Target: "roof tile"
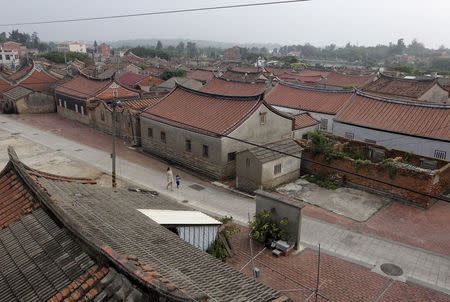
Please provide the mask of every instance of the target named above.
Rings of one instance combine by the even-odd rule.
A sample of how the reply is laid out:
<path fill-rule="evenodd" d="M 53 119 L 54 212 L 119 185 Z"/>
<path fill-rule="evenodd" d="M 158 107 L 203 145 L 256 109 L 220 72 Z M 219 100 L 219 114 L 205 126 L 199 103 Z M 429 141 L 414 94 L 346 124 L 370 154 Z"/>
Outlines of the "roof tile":
<path fill-rule="evenodd" d="M 269 84 L 263 83 L 247 83 L 227 80 L 215 77 L 199 90 L 209 93 L 225 95 L 234 96 L 251 96 L 260 94 L 264 92 L 267 88 Z"/>

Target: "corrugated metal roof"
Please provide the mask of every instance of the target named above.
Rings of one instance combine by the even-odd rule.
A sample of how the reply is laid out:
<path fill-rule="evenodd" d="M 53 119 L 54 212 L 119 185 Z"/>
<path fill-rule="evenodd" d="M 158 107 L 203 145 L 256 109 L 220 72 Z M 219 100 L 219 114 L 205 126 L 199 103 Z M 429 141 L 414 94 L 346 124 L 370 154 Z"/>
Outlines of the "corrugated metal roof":
<path fill-rule="evenodd" d="M 159 224 L 164 225 L 220 225 L 221 222 L 201 212 L 197 211 L 188 211 L 166 210 L 140 209 L 137 209 L 142 213 L 151 219 Z"/>

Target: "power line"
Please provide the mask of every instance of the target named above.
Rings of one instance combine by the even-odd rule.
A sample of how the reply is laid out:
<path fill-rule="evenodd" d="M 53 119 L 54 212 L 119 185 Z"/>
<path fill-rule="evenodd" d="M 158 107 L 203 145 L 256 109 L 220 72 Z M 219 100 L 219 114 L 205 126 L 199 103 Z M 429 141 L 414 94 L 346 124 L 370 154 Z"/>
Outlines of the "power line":
<path fill-rule="evenodd" d="M 287 0 L 285 1 L 277 1 L 257 3 L 242 4 L 230 5 L 217 6 L 196 8 L 180 9 L 174 10 L 160 11 L 140 13 L 116 15 L 96 17 L 77 18 L 69 19 L 54 20 L 38 21 L 29 22 L 13 23 L 0 24 L 3 27 L 8 26 L 31 25 L 45 24 L 62 23 L 77 22 L 98 20 L 111 19 L 125 18 L 147 16 L 156 15 L 160 15 L 191 12 L 217 10 L 237 8 L 252 7 L 284 4 L 311 1 L 309 0 Z"/>

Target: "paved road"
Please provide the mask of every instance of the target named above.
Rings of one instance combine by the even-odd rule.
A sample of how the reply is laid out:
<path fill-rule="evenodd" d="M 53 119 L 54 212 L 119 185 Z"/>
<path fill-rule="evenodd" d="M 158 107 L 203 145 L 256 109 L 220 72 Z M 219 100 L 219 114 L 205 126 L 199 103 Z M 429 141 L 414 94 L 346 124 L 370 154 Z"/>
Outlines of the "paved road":
<path fill-rule="evenodd" d="M 322 251 L 340 258 L 363 265 L 381 273 L 380 265 L 384 263 L 393 263 L 401 267 L 404 273 L 397 279 L 411 281 L 450 294 L 450 257 L 438 254 L 368 234 L 354 231 L 341 226 L 325 222 L 307 216 L 303 218 L 302 232 L 302 244 L 308 247 L 316 248 L 320 242 Z M 202 186 L 200 191 L 190 187 L 195 181 L 184 180 L 184 186 L 181 190 L 165 191 L 164 184 L 165 175 L 163 171 L 136 164 L 118 157 L 118 174 L 124 179 L 168 195 L 179 201 L 188 200 L 189 205 L 200 210 L 222 216 L 231 215 L 236 220 L 242 223 L 246 223 L 248 212 L 252 216 L 255 210 L 255 200 L 208 186 Z M 0 128 L 25 138 L 29 140 L 46 146 L 54 150 L 58 149 L 65 155 L 93 165 L 97 168 L 109 173 L 111 164 L 109 154 L 103 151 L 80 144 L 49 132 L 40 130 L 19 122 L 4 115 L 0 115 Z"/>

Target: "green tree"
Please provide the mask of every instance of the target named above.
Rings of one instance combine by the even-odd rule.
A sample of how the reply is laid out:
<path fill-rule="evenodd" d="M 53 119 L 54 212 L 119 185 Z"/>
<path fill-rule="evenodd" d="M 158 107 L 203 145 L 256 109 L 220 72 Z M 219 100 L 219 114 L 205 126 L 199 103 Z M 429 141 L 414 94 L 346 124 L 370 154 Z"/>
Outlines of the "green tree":
<path fill-rule="evenodd" d="M 184 42 L 179 42 L 177 46 L 176 47 L 176 51 L 180 54 L 184 54 L 185 49 L 185 45 Z"/>
<path fill-rule="evenodd" d="M 190 57 L 196 57 L 198 54 L 198 50 L 195 42 L 187 42 L 186 48 L 187 52 L 187 56 Z"/>
<path fill-rule="evenodd" d="M 1 32 L 0 35 L 0 43 L 5 42 L 7 40 L 6 33 L 7 32 Z"/>
<path fill-rule="evenodd" d="M 158 51 L 161 51 L 163 48 L 162 42 L 159 40 L 157 42 L 156 48 L 154 48 Z"/>

